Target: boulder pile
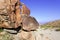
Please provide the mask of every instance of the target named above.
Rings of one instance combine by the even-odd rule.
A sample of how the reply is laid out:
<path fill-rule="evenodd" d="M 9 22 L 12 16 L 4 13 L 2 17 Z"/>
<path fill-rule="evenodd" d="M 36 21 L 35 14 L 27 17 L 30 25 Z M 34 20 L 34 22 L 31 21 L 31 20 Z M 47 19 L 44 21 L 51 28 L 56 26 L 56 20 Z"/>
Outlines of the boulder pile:
<path fill-rule="evenodd" d="M 35 18 L 31 16 L 30 15 L 30 11 L 26 6 L 24 3 L 20 2 L 20 0 L 0 0 L 0 28 L 2 28 L 10 30 L 12 30 L 10 29 L 18 31 L 17 34 L 19 34 L 20 39 L 22 40 L 33 40 L 32 32 L 31 34 L 31 32 L 36 30 L 38 28 L 39 24 Z M 31 39 L 31 38 L 32 38 L 32 39 Z"/>

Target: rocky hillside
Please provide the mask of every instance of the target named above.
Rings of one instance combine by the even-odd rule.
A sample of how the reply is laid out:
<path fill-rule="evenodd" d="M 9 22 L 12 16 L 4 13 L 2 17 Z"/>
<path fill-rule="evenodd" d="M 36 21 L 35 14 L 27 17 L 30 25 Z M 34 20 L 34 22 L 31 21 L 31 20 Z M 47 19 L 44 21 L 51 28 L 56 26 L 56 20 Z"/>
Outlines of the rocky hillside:
<path fill-rule="evenodd" d="M 60 20 L 57 20 L 53 21 L 46 23 L 42 25 L 41 24 L 42 28 L 44 27 L 45 28 L 53 28 L 57 27 L 55 28 L 60 28 Z"/>

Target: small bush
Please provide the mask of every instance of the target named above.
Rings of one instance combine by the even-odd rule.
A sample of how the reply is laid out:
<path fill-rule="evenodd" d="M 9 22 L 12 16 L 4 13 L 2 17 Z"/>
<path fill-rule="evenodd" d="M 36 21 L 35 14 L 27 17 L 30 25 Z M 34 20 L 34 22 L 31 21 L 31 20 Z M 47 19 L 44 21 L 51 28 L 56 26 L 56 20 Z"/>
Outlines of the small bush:
<path fill-rule="evenodd" d="M 4 31 L 2 30 L 4 29 L 0 28 L 0 32 Z"/>

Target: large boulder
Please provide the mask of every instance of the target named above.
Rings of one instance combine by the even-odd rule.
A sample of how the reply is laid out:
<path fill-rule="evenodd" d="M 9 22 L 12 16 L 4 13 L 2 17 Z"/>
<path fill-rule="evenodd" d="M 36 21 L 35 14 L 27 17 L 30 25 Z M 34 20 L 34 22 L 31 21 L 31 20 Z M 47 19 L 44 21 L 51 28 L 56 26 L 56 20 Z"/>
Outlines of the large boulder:
<path fill-rule="evenodd" d="M 36 30 L 37 29 L 39 25 L 37 21 L 34 17 L 29 16 L 30 14 L 30 10 L 25 6 L 27 5 L 23 4 L 18 0 L 0 0 L 0 28 L 4 27 L 5 28 L 17 28 L 22 25 L 22 29 L 25 30 L 29 31 L 34 30 Z M 23 16 L 22 17 L 22 15 L 23 15 Z"/>
<path fill-rule="evenodd" d="M 35 40 L 35 38 L 32 33 L 32 32 L 21 31 L 21 32 L 14 36 L 14 40 Z"/>
<path fill-rule="evenodd" d="M 7 15 L 8 13 L 10 2 L 9 0 L 0 0 L 0 15 L 3 14 L 3 15 Z M 7 1 L 8 1 L 8 2 L 7 3 Z"/>
<path fill-rule="evenodd" d="M 22 29 L 28 31 L 36 30 L 38 28 L 39 24 L 35 18 L 30 16 L 24 16 L 22 17 L 23 19 L 22 23 L 23 25 Z"/>
<path fill-rule="evenodd" d="M 20 4 L 19 4 L 20 1 L 19 0 L 0 0 L 0 28 L 4 27 L 4 28 L 15 28 L 15 27 L 18 27 L 18 24 L 17 21 L 19 21 L 21 17 L 19 17 L 20 16 L 20 10 L 19 9 L 20 8 Z M 17 15 L 19 15 L 17 16 Z M 17 18 L 19 18 L 17 19 Z M 18 7 L 19 6 L 19 7 Z M 18 19 L 19 19 L 19 20 Z"/>
<path fill-rule="evenodd" d="M 22 4 L 22 9 L 21 10 L 22 14 L 24 14 L 28 16 L 30 15 L 30 11 L 28 7 L 24 4 Z"/>
<path fill-rule="evenodd" d="M 8 9 L 9 10 L 10 1 L 8 0 L 0 0 L 0 28 L 3 27 L 10 27 L 8 20 L 9 18 L 8 13 L 9 15 L 8 11 L 9 13 Z M 7 1 L 8 1 L 8 2 L 7 3 Z"/>

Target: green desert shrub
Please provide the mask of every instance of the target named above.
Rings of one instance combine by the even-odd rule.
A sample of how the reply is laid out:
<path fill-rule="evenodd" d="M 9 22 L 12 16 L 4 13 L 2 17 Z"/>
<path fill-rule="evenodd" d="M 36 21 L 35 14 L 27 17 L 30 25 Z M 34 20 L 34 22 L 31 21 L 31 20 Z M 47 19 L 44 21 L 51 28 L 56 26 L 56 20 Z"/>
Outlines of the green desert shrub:
<path fill-rule="evenodd" d="M 47 25 L 42 25 L 41 28 L 44 29 L 53 28 L 53 26 Z"/>
<path fill-rule="evenodd" d="M 8 34 L 10 33 L 6 33 L 4 34 L 0 34 L 0 40 L 12 40 L 13 39 L 12 35 Z"/>
<path fill-rule="evenodd" d="M 4 29 L 0 28 L 0 32 L 4 31 L 2 30 Z"/>

